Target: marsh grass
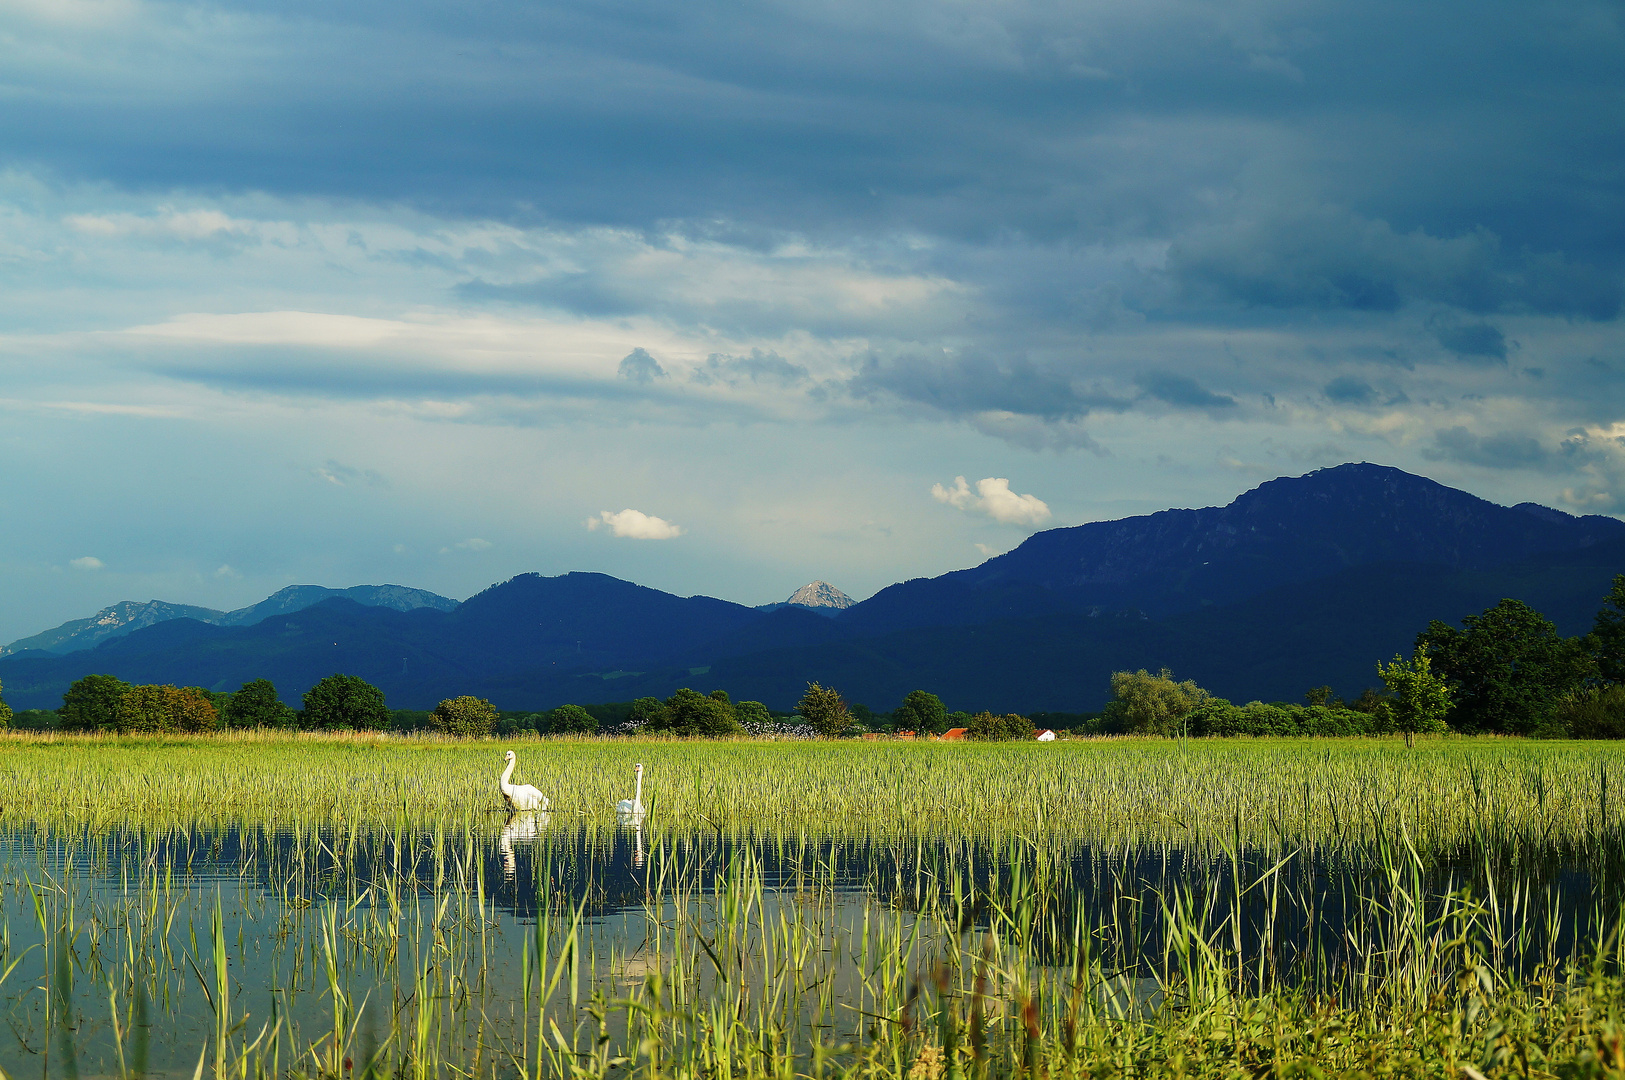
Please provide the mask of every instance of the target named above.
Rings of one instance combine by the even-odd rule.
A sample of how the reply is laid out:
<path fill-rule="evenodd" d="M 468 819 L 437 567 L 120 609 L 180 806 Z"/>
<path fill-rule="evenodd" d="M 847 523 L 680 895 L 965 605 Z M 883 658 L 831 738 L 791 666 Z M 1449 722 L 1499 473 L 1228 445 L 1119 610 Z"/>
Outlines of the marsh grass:
<path fill-rule="evenodd" d="M 1326 846 L 1374 836 L 1403 819 L 1412 843 L 1424 849 L 1463 842 L 1548 850 L 1587 846 L 1619 825 L 1625 745 L 1427 738 L 1408 751 L 1400 740 L 1109 740 L 1022 744 L 680 742 L 576 738 L 502 742 L 248 732 L 202 738 L 11 735 L 0 737 L 0 809 L 31 821 L 146 819 L 268 821 L 451 817 L 480 814 L 499 806 L 496 783 L 505 747 L 520 751 L 518 778 L 547 792 L 557 813 L 602 821 L 629 791 L 633 760 L 647 764 L 646 800 L 663 824 L 740 832 L 797 832 L 953 836 L 1053 835 L 1105 844 L 1127 841 L 1206 845 L 1239 829 L 1245 842 Z"/>
<path fill-rule="evenodd" d="M 1616 759 L 1613 746 L 1422 740 L 1416 750 L 1364 740 L 1178 746 L 1147 741 L 989 747 L 574 741 L 519 744 L 522 778 L 553 794 L 557 814 L 524 820 L 490 813 L 501 744 L 245 735 L 210 740 L 15 738 L 0 739 L 0 800 L 7 828 L 0 892 L 0 1000 L 15 1043 L 0 1052 L 7 1073 L 49 1076 L 718 1078 L 869 1077 L 923 1080 L 1189 1075 L 1589 1075 L 1625 1075 Z M 651 814 L 638 832 L 617 828 L 610 810 L 637 759 L 648 766 Z"/>

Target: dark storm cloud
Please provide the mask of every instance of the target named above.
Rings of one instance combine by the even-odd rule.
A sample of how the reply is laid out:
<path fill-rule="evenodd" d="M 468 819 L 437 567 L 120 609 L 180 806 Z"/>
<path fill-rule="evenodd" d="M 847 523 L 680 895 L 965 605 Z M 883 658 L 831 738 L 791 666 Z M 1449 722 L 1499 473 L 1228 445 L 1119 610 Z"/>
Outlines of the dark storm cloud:
<path fill-rule="evenodd" d="M 1423 455 L 1438 460 L 1447 460 L 1495 469 L 1523 469 L 1557 471 L 1573 467 L 1576 444 L 1570 444 L 1555 451 L 1545 447 L 1535 436 L 1518 432 L 1500 432 L 1487 435 L 1475 435 L 1462 425 L 1435 432 L 1433 449 Z"/>
<path fill-rule="evenodd" d="M 1306 328 L 1323 317 L 1404 321 L 1410 345 L 1421 312 L 1442 311 L 1426 328 L 1456 361 L 1504 362 L 1511 347 L 1489 316 L 1614 321 L 1625 297 L 1625 141 L 1618 9 L 1570 0 L 1531 9 L 1515 1 L 1309 5 L 1250 0 L 946 6 L 915 0 L 860 5 L 561 0 L 463 5 L 420 1 L 265 2 L 140 4 L 107 26 L 73 26 L 0 13 L 16 107 L 0 110 L 0 165 L 125 192 L 260 193 L 409 209 L 437 220 L 488 219 L 576 236 L 604 226 L 659 240 L 663 261 L 641 278 L 621 265 L 565 258 L 497 269 L 445 255 L 451 303 L 540 305 L 592 318 L 651 317 L 679 331 L 721 329 L 733 348 L 781 348 L 779 370 L 732 356 L 697 373 L 717 385 L 798 385 L 795 334 L 873 355 L 849 383 L 854 396 L 916 402 L 953 415 L 999 410 L 1055 422 L 1130 406 L 1125 389 L 1102 389 L 1051 361 L 1091 335 L 1126 326 Z M 864 283 L 821 293 L 807 276 L 751 291 L 750 271 L 706 277 L 680 260 L 707 243 L 758 254 L 799 247 L 837 253 L 854 278 L 943 282 L 941 304 L 903 303 Z M 1099 360 L 1104 386 L 1139 385 L 1143 403 L 1236 416 L 1241 407 L 1178 345 Z M 1374 400 L 1350 382 L 1332 380 L 1323 401 L 1356 407 Z M 251 376 L 321 384 L 320 370 Z M 336 394 L 376 376 L 330 373 Z M 460 376 L 402 372 L 408 385 Z"/>
<path fill-rule="evenodd" d="M 1175 243 L 1169 253 L 1169 272 L 1191 295 L 1272 308 L 1314 308 L 1392 311 L 1413 300 L 1442 303 L 1473 312 L 1520 311 L 1608 320 L 1619 312 L 1622 294 L 1617 268 L 1574 264 L 1558 254 L 1504 253 L 1499 238 L 1484 228 L 1444 239 L 1419 230 L 1399 234 L 1386 221 L 1362 219 L 1351 213 L 1324 208 L 1290 215 L 1276 214 L 1199 231 Z"/>
<path fill-rule="evenodd" d="M 870 355 L 846 387 L 855 398 L 871 400 L 889 399 L 927 406 L 951 416 L 1000 411 L 1049 420 L 1072 420 L 1097 410 L 1121 412 L 1131 403 L 1097 389 L 1080 389 L 1069 376 L 1044 368 L 1023 357 L 997 361 L 975 354 L 962 354 L 938 358 L 910 353 L 884 359 Z"/>
<path fill-rule="evenodd" d="M 1217 394 L 1202 387 L 1193 378 L 1169 372 L 1155 372 L 1142 375 L 1137 381 L 1146 397 L 1177 407 L 1217 411 L 1231 410 L 1237 407 L 1235 399 L 1227 395 Z"/>
<path fill-rule="evenodd" d="M 1376 392 L 1372 386 L 1364 380 L 1351 376 L 1342 376 L 1332 380 L 1324 387 L 1323 392 L 1328 399 L 1337 404 L 1362 405 L 1369 404 L 1376 400 Z"/>
<path fill-rule="evenodd" d="M 1507 354 L 1507 344 L 1503 333 L 1495 326 L 1482 322 L 1459 322 L 1451 320 L 1435 320 L 1431 328 L 1435 337 L 1444 348 L 1462 359 L 1484 361 L 1505 361 Z"/>
<path fill-rule="evenodd" d="M 40 26 L 22 26 L 7 81 L 29 86 L 28 106 L 0 112 L 0 145 L 8 162 L 127 185 L 405 199 L 437 211 L 628 223 L 723 218 L 805 230 L 885 226 L 978 237 L 1013 229 L 1035 237 L 1170 236 L 1232 215 L 1212 195 L 1227 192 L 1271 203 L 1310 190 L 1404 236 L 1470 237 L 1480 225 L 1514 251 L 1552 254 L 1579 247 L 1558 278 L 1616 264 L 1622 211 L 1610 188 L 1625 150 L 1615 132 L 1619 26 L 1608 10 L 1578 3 L 1550 5 L 1535 19 L 1518 3 L 1416 5 L 1096 4 L 952 8 L 906 1 L 858 6 L 613 3 L 351 3 L 332 4 L 173 4 L 145 7 L 140 21 L 62 43 Z M 1262 276 L 1243 273 L 1227 287 L 1239 296 L 1377 305 L 1391 302 L 1390 275 L 1359 267 L 1291 266 L 1292 240 L 1269 228 L 1253 235 L 1288 248 Z M 1197 278 L 1232 280 L 1224 254 L 1187 248 Z M 1606 306 L 1608 289 L 1585 281 L 1580 307 Z"/>

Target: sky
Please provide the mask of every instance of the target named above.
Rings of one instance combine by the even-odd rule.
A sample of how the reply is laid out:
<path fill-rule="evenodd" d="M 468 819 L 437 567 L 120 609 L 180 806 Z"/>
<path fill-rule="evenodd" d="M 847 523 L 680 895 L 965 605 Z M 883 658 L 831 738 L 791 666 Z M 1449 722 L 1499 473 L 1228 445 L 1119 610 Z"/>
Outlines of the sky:
<path fill-rule="evenodd" d="M 761 605 L 820 578 L 861 599 L 892 582 L 973 565 L 1045 528 L 1229 500 L 1262 481 L 1352 460 L 1394 465 L 1504 503 L 1532 500 L 1575 513 L 1625 513 L 1625 34 L 1620 3 L 872 0 L 563 2 L 0 0 L 0 642 L 130 599 L 238 608 L 289 584 L 401 583 L 461 598 L 522 572 L 600 571 L 669 591 Z"/>

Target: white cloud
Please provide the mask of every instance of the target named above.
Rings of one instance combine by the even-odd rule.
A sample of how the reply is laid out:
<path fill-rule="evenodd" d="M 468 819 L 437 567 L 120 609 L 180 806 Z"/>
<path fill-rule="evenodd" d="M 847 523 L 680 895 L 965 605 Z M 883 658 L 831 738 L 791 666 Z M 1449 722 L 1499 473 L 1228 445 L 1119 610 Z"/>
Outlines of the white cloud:
<path fill-rule="evenodd" d="M 628 507 L 617 513 L 602 511 L 598 517 L 587 519 L 586 526 L 591 531 L 606 526 L 614 536 L 636 539 L 661 540 L 673 538 L 682 534 L 683 530 L 678 526 L 661 518 L 648 515 Z"/>
<path fill-rule="evenodd" d="M 1046 503 L 1032 494 L 1019 494 L 1012 491 L 1007 478 L 984 478 L 977 481 L 974 493 L 964 476 L 957 476 L 951 489 L 935 483 L 930 492 L 936 500 L 963 510 L 983 513 L 999 523 L 1036 526 L 1050 520 L 1051 512 Z"/>
<path fill-rule="evenodd" d="M 85 556 L 70 560 L 69 565 L 77 570 L 92 571 L 103 569 L 105 564 L 98 558 L 91 556 Z"/>
<path fill-rule="evenodd" d="M 228 564 L 223 564 L 214 571 L 214 577 L 222 579 L 240 579 L 243 574 Z"/>

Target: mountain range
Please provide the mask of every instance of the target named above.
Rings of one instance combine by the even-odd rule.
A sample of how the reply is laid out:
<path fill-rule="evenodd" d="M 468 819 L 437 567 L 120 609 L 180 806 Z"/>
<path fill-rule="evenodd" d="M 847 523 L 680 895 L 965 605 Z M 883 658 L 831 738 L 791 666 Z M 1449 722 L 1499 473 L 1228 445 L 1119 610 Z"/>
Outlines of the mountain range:
<path fill-rule="evenodd" d="M 426 607 L 449 612 L 459 602 L 427 591 L 395 585 L 362 585 L 340 590 L 314 585 L 287 586 L 266 599 L 248 607 L 226 611 L 154 600 L 144 602 L 124 601 L 108 607 L 88 618 L 71 621 L 0 647 L 0 657 L 32 649 L 60 655 L 94 647 L 102 642 L 163 622 L 183 618 L 221 626 L 251 625 L 273 615 L 295 612 L 334 597 L 345 597 L 363 605 L 385 607 L 400 611 Z"/>
<path fill-rule="evenodd" d="M 1091 711 L 1102 706 L 1111 670 L 1166 667 L 1231 700 L 1295 700 L 1316 684 L 1350 695 L 1375 682 L 1375 664 L 1408 650 L 1429 619 L 1456 621 L 1510 595 L 1532 604 L 1568 634 L 1586 631 L 1615 574 L 1625 570 L 1625 522 L 1602 516 L 1578 517 L 1533 504 L 1505 507 L 1390 467 L 1352 463 L 1263 484 L 1222 507 L 1178 510 L 1039 532 L 1010 552 L 966 570 L 898 583 L 857 604 L 825 582 L 814 582 L 781 604 L 757 609 L 707 597 L 678 597 L 600 574 L 522 575 L 457 604 L 416 590 L 296 598 L 208 618 L 188 614 L 121 631 L 61 656 L 36 647 L 0 657 L 0 680 L 13 707 L 54 708 L 67 684 L 89 672 L 232 691 L 246 679 L 269 677 L 291 704 L 319 678 L 340 670 L 378 684 L 397 708 L 426 708 L 445 697 L 472 692 L 510 710 L 668 695 L 677 687 L 714 688 L 784 709 L 815 679 L 877 709 L 890 709 L 913 688 L 933 690 L 956 710 Z"/>

